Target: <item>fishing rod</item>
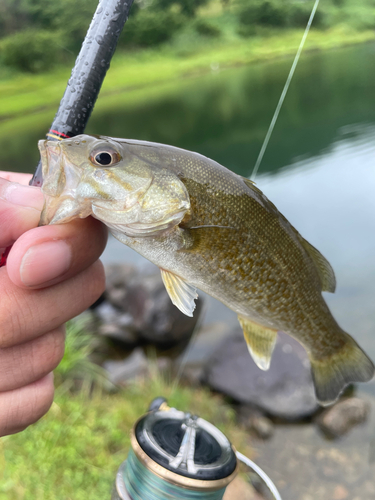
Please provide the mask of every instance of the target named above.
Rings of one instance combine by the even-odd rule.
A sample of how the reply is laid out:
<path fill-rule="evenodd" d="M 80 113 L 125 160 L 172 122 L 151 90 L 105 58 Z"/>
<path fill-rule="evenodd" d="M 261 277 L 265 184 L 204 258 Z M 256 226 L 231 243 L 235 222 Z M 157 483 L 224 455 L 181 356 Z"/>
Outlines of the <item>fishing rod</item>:
<path fill-rule="evenodd" d="M 235 450 L 225 435 L 212 424 L 198 416 L 169 407 L 165 398 L 160 397 L 153 400 L 147 413 L 136 422 L 130 434 L 131 448 L 127 458 L 120 466 L 117 473 L 111 500 L 222 500 L 227 489 L 238 474 L 241 474 L 243 480 L 250 483 L 256 475 L 256 488 L 264 499 L 281 500 L 281 496 L 271 480 L 262 469 L 245 456 Z"/>
<path fill-rule="evenodd" d="M 76 61 L 56 115 L 46 136 L 48 140 L 54 140 L 58 141 L 66 138 L 70 138 L 83 133 L 92 111 L 115 50 L 118 40 L 128 16 L 133 0 L 101 0 L 96 10 Z M 43 181 L 41 161 L 40 161 L 30 182 L 31 186 L 42 186 Z"/>
<path fill-rule="evenodd" d="M 100 0 L 77 58 L 65 91 L 54 119 L 49 130 L 46 135 L 47 139 L 59 141 L 66 138 L 70 138 L 83 133 L 94 106 L 115 50 L 118 40 L 128 16 L 133 0 Z M 41 187 L 43 183 L 42 165 L 40 160 L 29 184 L 33 186 Z M 0 252 L 0 267 L 5 265 L 11 246 Z"/>

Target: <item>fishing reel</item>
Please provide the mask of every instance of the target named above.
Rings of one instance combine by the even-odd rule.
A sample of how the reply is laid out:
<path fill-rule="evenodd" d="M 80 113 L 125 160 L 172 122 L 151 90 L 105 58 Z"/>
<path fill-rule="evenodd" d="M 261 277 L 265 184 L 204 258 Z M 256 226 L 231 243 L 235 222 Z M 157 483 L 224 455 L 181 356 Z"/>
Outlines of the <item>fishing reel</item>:
<path fill-rule="evenodd" d="M 212 424 L 197 416 L 169 407 L 164 398 L 156 398 L 151 404 L 148 413 L 140 418 L 135 424 L 131 432 L 131 449 L 127 458 L 121 465 L 117 473 L 115 485 L 111 500 L 222 500 L 227 489 L 238 473 L 255 486 L 265 500 L 281 500 L 279 493 L 270 479 L 255 463 L 234 449 L 224 434 Z"/>

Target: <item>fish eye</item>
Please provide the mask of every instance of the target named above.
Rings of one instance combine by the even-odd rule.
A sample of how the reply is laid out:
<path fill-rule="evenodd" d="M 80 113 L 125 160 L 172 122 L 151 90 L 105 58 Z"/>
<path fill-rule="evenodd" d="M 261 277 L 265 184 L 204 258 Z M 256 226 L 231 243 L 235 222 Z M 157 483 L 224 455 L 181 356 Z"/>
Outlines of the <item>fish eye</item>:
<path fill-rule="evenodd" d="M 111 154 L 106 152 L 101 152 L 103 153 L 98 153 L 95 157 L 95 162 L 101 165 L 106 166 L 112 163 L 112 156 Z"/>
<path fill-rule="evenodd" d="M 93 164 L 106 167 L 116 165 L 121 159 L 120 154 L 115 150 L 99 150 L 93 151 L 91 155 L 90 154 L 90 159 Z"/>

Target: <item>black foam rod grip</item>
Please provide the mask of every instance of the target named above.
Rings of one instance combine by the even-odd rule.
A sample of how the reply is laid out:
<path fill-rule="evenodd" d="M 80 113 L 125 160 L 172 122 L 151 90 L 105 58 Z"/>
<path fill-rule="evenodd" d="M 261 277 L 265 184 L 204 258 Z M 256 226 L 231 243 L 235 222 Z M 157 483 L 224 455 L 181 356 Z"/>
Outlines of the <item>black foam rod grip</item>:
<path fill-rule="evenodd" d="M 60 105 L 47 136 L 51 140 L 58 140 L 82 134 L 92 111 L 103 81 L 110 64 L 111 59 L 115 50 L 119 36 L 128 17 L 133 0 L 100 0 L 73 69 Z M 41 165 L 40 161 L 29 185 L 41 186 L 43 182 Z"/>

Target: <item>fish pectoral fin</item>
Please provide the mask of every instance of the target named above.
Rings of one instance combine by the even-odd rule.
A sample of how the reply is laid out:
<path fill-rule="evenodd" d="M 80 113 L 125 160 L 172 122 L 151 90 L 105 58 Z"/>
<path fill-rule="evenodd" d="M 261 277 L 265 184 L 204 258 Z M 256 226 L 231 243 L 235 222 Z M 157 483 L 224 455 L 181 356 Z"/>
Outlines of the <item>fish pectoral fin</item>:
<path fill-rule="evenodd" d="M 193 316 L 193 312 L 196 306 L 195 301 L 198 297 L 195 287 L 189 284 L 178 276 L 161 268 L 161 276 L 166 289 L 173 304 L 182 312 L 186 315 L 191 317 Z"/>
<path fill-rule="evenodd" d="M 315 265 L 319 275 L 322 286 L 322 291 L 332 292 L 331 293 L 335 292 L 336 286 L 336 280 L 334 272 L 330 264 L 324 256 L 314 247 L 302 237 L 303 236 L 298 235 L 301 243 L 304 248 L 312 259 Z"/>
<path fill-rule="evenodd" d="M 265 371 L 269 369 L 272 355 L 277 339 L 277 330 L 267 328 L 263 326 L 253 322 L 242 316 L 238 315 L 238 319 L 242 328 L 249 352 L 257 366 L 261 369 Z"/>

